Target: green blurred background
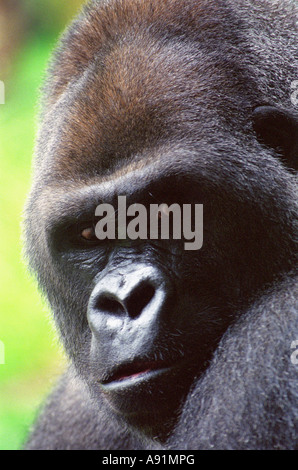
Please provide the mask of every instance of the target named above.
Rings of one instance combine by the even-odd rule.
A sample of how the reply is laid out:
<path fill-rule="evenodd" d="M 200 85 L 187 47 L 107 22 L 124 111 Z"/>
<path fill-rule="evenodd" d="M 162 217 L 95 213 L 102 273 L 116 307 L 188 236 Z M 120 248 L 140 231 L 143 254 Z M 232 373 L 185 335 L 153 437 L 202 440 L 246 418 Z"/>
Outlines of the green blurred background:
<path fill-rule="evenodd" d="M 5 364 L 0 364 L 0 450 L 11 450 L 20 448 L 36 415 L 37 408 L 63 369 L 65 362 L 62 352 L 58 345 L 47 307 L 40 298 L 33 280 L 29 277 L 22 259 L 21 224 L 22 212 L 30 184 L 31 163 L 37 119 L 39 89 L 49 56 L 61 32 L 84 2 L 80 0 L 0 0 L 0 80 L 5 83 L 5 104 L 0 104 L 0 235 L 2 241 L 0 247 L 0 339 L 5 347 Z"/>

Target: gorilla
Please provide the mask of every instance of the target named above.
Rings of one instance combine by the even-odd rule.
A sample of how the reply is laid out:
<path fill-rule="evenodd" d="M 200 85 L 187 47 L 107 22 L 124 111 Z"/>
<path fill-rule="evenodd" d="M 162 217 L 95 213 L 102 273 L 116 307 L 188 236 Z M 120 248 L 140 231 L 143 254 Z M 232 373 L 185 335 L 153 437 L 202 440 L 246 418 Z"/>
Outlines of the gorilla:
<path fill-rule="evenodd" d="M 102 449 L 106 450 L 147 449 L 298 449 L 298 367 L 291 358 L 293 343 L 298 340 L 297 279 L 297 197 L 298 113 L 295 84 L 298 77 L 298 9 L 296 0 L 91 0 L 64 34 L 50 64 L 43 92 L 32 187 L 25 210 L 25 230 L 27 262 L 51 308 L 70 365 L 44 404 L 25 447 L 29 449 Z M 186 250 L 182 239 L 116 237 L 100 240 L 96 235 L 96 207 L 103 203 L 115 207 L 119 196 L 125 196 L 129 205 L 141 204 L 146 208 L 153 204 L 203 205 L 203 246 L 197 250 Z"/>

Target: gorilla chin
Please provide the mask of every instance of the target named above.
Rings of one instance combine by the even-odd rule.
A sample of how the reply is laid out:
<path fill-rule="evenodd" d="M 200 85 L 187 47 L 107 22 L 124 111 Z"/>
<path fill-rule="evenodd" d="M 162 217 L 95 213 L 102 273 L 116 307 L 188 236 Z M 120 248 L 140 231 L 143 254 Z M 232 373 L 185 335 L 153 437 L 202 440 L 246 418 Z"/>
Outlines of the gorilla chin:
<path fill-rule="evenodd" d="M 193 378 L 188 378 L 188 383 L 183 376 L 181 368 L 173 366 L 152 370 L 149 369 L 143 372 L 100 385 L 100 393 L 103 393 L 114 413 L 120 416 L 128 425 L 133 427 L 152 438 L 157 438 L 164 441 L 172 429 L 178 417 L 178 412 L 192 382 Z M 180 378 L 182 383 L 178 383 Z"/>
<path fill-rule="evenodd" d="M 297 280 L 297 195 L 298 109 L 291 97 L 297 79 L 298 3 L 291 0 L 90 0 L 63 36 L 50 64 L 43 92 L 41 120 L 36 144 L 33 181 L 25 212 L 25 234 L 28 264 L 50 306 L 70 364 L 47 399 L 26 444 L 27 449 L 97 449 L 110 450 L 143 449 L 298 449 L 298 368 L 289 358 L 298 335 Z M 146 230 L 138 224 L 142 213 L 146 225 L 148 216 L 155 226 L 177 220 L 172 233 L 163 237 L 146 237 Z M 113 210 L 125 201 L 125 211 Z M 187 243 L 177 235 L 182 231 Z M 106 239 L 105 230 L 113 235 Z"/>

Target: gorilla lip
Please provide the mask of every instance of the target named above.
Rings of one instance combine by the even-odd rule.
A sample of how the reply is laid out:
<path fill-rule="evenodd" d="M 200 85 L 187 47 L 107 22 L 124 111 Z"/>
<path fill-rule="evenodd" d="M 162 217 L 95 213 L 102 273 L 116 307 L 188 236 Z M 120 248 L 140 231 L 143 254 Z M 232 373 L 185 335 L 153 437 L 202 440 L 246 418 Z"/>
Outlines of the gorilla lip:
<path fill-rule="evenodd" d="M 134 363 L 128 364 L 118 367 L 115 371 L 110 374 L 108 378 L 102 381 L 102 385 L 106 386 L 143 377 L 155 372 L 160 372 L 166 370 L 168 367 L 164 364 L 156 362 L 148 362 L 146 363 Z"/>

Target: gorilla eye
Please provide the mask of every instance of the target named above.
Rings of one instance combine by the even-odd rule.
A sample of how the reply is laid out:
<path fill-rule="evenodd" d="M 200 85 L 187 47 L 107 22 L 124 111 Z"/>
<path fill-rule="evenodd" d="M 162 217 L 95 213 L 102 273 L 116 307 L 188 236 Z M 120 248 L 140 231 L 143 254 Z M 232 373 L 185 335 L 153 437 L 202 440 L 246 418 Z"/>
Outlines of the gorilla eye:
<path fill-rule="evenodd" d="M 253 119 L 253 128 L 260 143 L 275 150 L 280 156 L 283 162 L 289 167 L 296 170 L 298 169 L 298 118 L 289 112 L 270 106 L 259 106 L 254 109 L 252 117 Z"/>
<path fill-rule="evenodd" d="M 96 236 L 94 226 L 89 226 L 91 227 L 87 227 L 80 231 L 80 238 L 87 242 L 98 242 L 98 238 Z"/>

